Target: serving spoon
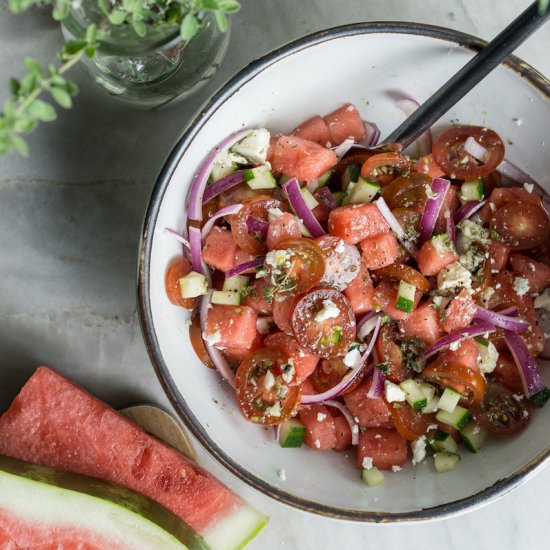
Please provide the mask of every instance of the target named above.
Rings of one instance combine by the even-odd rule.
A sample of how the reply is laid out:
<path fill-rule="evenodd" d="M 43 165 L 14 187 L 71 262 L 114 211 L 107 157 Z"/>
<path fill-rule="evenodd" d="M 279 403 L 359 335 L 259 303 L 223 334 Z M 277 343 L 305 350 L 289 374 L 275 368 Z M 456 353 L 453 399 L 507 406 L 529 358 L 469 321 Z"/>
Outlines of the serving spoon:
<path fill-rule="evenodd" d="M 550 10 L 548 6 L 542 13 L 536 0 L 511 23 L 483 48 L 436 92 L 415 111 L 380 144 L 373 146 L 353 145 L 352 150 L 364 150 L 374 152 L 384 152 L 390 150 L 402 150 L 412 143 L 427 130 L 495 68 L 533 33 L 545 23 L 550 17 Z"/>

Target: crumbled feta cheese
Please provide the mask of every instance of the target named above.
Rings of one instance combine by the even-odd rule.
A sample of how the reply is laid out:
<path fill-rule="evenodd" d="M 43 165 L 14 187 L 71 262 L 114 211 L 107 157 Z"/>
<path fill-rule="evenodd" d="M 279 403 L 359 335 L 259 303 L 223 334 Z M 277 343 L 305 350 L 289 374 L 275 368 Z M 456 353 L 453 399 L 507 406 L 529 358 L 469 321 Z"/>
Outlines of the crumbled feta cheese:
<path fill-rule="evenodd" d="M 346 249 L 344 241 L 340 240 L 339 241 L 337 245 L 334 250 L 336 253 L 340 254 L 344 253 Z"/>
<path fill-rule="evenodd" d="M 272 372 L 268 370 L 265 374 L 263 378 L 263 387 L 267 390 L 271 389 L 275 384 L 275 378 Z"/>
<path fill-rule="evenodd" d="M 357 434 L 359 433 L 359 429 L 358 425 L 354 424 L 352 427 L 352 432 L 353 434 Z"/>
<path fill-rule="evenodd" d="M 457 351 L 460 345 L 460 341 L 458 340 L 453 342 L 449 345 L 449 349 L 452 351 Z"/>
<path fill-rule="evenodd" d="M 519 297 L 520 297 L 528 293 L 530 289 L 528 280 L 524 278 L 520 277 L 516 277 L 514 281 L 514 285 L 513 286 L 514 290 Z"/>
<path fill-rule="evenodd" d="M 451 300 L 447 297 L 437 295 L 433 297 L 433 302 L 437 307 L 444 310 Z"/>
<path fill-rule="evenodd" d="M 518 117 L 514 118 L 513 117 L 513 121 L 515 125 L 519 127 L 520 126 L 522 125 L 523 121 L 521 118 L 516 118 Z"/>
<path fill-rule="evenodd" d="M 286 476 L 286 470 L 284 469 L 280 469 L 276 471 L 279 478 L 283 481 L 286 481 L 287 477 Z"/>
<path fill-rule="evenodd" d="M 459 256 L 459 261 L 461 265 L 471 272 L 475 272 L 484 264 L 485 260 L 485 253 L 476 246 L 471 246 L 465 253 Z"/>
<path fill-rule="evenodd" d="M 284 265 L 287 259 L 287 250 L 273 250 L 267 253 L 265 260 L 265 263 L 273 267 L 276 267 Z"/>
<path fill-rule="evenodd" d="M 327 415 L 319 412 L 318 414 L 317 412 L 317 421 L 320 422 L 324 421 L 326 419 Z"/>
<path fill-rule="evenodd" d="M 451 293 L 458 292 L 461 288 L 471 289 L 472 280 L 471 273 L 458 262 L 455 262 L 443 268 L 439 273 L 437 278 L 438 286 L 438 290 L 443 293 Z"/>
<path fill-rule="evenodd" d="M 423 460 L 426 456 L 426 438 L 427 437 L 423 436 L 418 439 L 412 442 L 411 447 L 413 454 L 412 462 L 414 466 L 415 465 Z"/>
<path fill-rule="evenodd" d="M 402 470 L 402 468 L 400 466 L 396 465 L 392 465 L 391 469 L 392 469 L 393 472 L 398 472 Z"/>
<path fill-rule="evenodd" d="M 385 380 L 384 384 L 384 388 L 386 401 L 390 403 L 393 402 L 401 402 L 405 401 L 406 394 L 399 386 L 395 384 L 388 380 Z"/>
<path fill-rule="evenodd" d="M 314 320 L 319 323 L 331 318 L 335 318 L 339 316 L 340 311 L 336 305 L 333 301 L 328 299 L 329 300 L 323 300 L 323 306 L 321 310 L 316 313 Z M 267 256 L 266 259 L 267 262 Z"/>
<path fill-rule="evenodd" d="M 425 184 L 424 186 L 426 197 L 429 199 L 434 199 L 438 197 L 440 195 L 439 194 L 434 192 L 432 188 L 429 184 Z"/>
<path fill-rule="evenodd" d="M 292 358 L 289 358 L 288 362 L 287 364 L 283 366 L 283 372 L 281 376 L 282 380 L 286 383 L 290 383 L 293 379 L 296 373 Z"/>
<path fill-rule="evenodd" d="M 480 295 L 480 297 L 482 304 L 486 306 L 488 305 L 491 298 L 495 293 L 495 289 L 491 287 L 487 287 Z"/>
<path fill-rule="evenodd" d="M 353 418 L 354 422 L 358 424 L 359 422 L 359 418 L 356 416 Z"/>
<path fill-rule="evenodd" d="M 545 291 L 535 298 L 534 303 L 535 308 L 540 309 L 544 309 L 548 311 L 550 311 L 550 289 L 546 289 Z"/>
<path fill-rule="evenodd" d="M 268 216 L 268 221 L 271 223 L 284 214 L 284 212 L 279 208 L 270 208 L 267 210 Z"/>
<path fill-rule="evenodd" d="M 534 184 L 530 183 L 525 183 L 524 182 L 523 187 L 528 193 L 532 193 L 534 188 Z"/>
<path fill-rule="evenodd" d="M 355 347 L 346 353 L 344 357 L 344 364 L 348 367 L 353 368 L 360 364 L 361 358 L 361 354 L 359 348 Z"/>
<path fill-rule="evenodd" d="M 492 342 L 488 342 L 487 346 L 478 343 L 478 362 L 480 371 L 483 375 L 493 372 L 496 367 L 499 355 L 498 351 Z"/>
<path fill-rule="evenodd" d="M 207 334 L 203 334 L 203 338 L 209 345 L 213 346 L 221 341 L 221 332 L 217 331 L 213 333 L 208 335 Z"/>
<path fill-rule="evenodd" d="M 315 447 L 319 449 L 321 445 L 319 439 L 315 439 L 314 444 Z"/>
<path fill-rule="evenodd" d="M 233 151 L 245 157 L 254 164 L 260 164 L 265 163 L 270 141 L 270 134 L 268 130 L 264 128 L 254 130 L 238 143 L 233 146 Z"/>
<path fill-rule="evenodd" d="M 523 410 L 522 414 L 523 418 L 527 418 L 529 417 L 529 413 L 527 409 L 523 409 Z"/>
<path fill-rule="evenodd" d="M 212 180 L 215 181 L 227 176 L 237 170 L 239 164 L 243 165 L 248 164 L 247 159 L 237 154 L 230 152 L 220 158 L 213 164 L 212 171 Z"/>
<path fill-rule="evenodd" d="M 268 414 L 271 416 L 276 417 L 280 417 L 281 415 L 281 407 L 280 402 L 277 401 L 274 405 L 267 409 Z"/>
<path fill-rule="evenodd" d="M 373 458 L 367 456 L 363 458 L 362 464 L 362 468 L 366 470 L 368 470 L 372 468 L 373 466 Z"/>
<path fill-rule="evenodd" d="M 478 224 L 470 220 L 464 220 L 459 225 L 460 230 L 461 228 L 463 246 L 466 251 L 474 242 L 478 242 L 482 244 L 490 244 L 489 231 Z"/>
<path fill-rule="evenodd" d="M 513 398 L 517 401 L 519 402 L 523 400 L 524 399 L 524 395 L 522 394 L 513 394 Z"/>
<path fill-rule="evenodd" d="M 374 439 L 381 439 L 382 435 L 381 437 L 381 434 L 378 433 L 374 435 Z"/>

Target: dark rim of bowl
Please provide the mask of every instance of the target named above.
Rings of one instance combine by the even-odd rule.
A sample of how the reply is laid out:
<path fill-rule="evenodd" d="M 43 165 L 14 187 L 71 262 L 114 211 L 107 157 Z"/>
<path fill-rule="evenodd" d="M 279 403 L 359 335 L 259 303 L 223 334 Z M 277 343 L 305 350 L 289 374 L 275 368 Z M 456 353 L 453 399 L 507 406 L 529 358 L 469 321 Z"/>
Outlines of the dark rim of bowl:
<path fill-rule="evenodd" d="M 178 163 L 197 134 L 217 109 L 244 85 L 265 69 L 288 56 L 329 40 L 364 34 L 406 34 L 430 37 L 455 44 L 477 52 L 487 43 L 476 37 L 446 28 L 415 23 L 389 22 L 372 22 L 340 26 L 314 33 L 290 43 L 249 64 L 224 85 L 204 106 L 175 146 L 164 165 L 153 190 L 146 214 L 141 238 L 139 271 L 138 276 L 138 303 L 141 328 L 151 361 L 162 386 L 173 406 L 188 428 L 213 457 L 237 477 L 256 489 L 278 501 L 306 511 L 333 518 L 380 523 L 407 521 L 419 521 L 455 515 L 494 500 L 512 490 L 550 461 L 550 446 L 514 474 L 473 495 L 449 503 L 413 511 L 391 513 L 354 510 L 321 504 L 296 496 L 266 482 L 248 471 L 224 452 L 209 435 L 207 431 L 191 411 L 172 378 L 162 356 L 153 323 L 150 296 L 150 265 L 153 234 L 163 197 Z M 531 66 L 514 56 L 510 56 L 504 63 L 550 99 L 550 82 Z"/>

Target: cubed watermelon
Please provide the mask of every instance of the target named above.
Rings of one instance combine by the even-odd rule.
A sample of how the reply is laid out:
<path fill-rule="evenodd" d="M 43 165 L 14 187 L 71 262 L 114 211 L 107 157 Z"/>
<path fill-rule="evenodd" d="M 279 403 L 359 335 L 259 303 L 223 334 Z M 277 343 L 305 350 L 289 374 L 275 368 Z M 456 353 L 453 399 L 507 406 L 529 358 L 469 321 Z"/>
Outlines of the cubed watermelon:
<path fill-rule="evenodd" d="M 208 310 L 205 333 L 205 338 L 215 346 L 220 349 L 229 348 L 250 348 L 256 337 L 256 328 L 257 316 L 255 311 L 250 306 L 239 306 L 221 305 L 215 304 L 212 308 Z"/>
<path fill-rule="evenodd" d="M 172 448 L 147 434 L 121 415 L 49 368 L 41 366 L 28 381 L 7 411 L 0 419 L 0 454 L 114 482 L 140 493 L 163 505 L 195 529 L 213 549 L 230 550 L 241 547 L 265 525 L 267 519 L 248 507 L 241 499 L 208 473 Z"/>
<path fill-rule="evenodd" d="M 456 350 L 448 348 L 441 355 L 441 360 L 446 360 L 458 363 L 474 370 L 479 370 L 478 365 L 478 358 L 479 352 L 477 342 L 472 338 L 461 340 Z"/>
<path fill-rule="evenodd" d="M 337 443 L 336 426 L 334 420 L 327 407 L 320 405 L 311 405 L 307 406 L 302 406 L 299 411 L 299 418 L 306 428 L 306 433 L 304 443 L 314 450 L 319 451 L 330 450 L 334 448 Z"/>
<path fill-rule="evenodd" d="M 371 311 L 374 309 L 374 288 L 367 266 L 362 261 L 359 274 L 348 286 L 344 291 L 345 296 L 347 297 L 356 316 L 357 315 Z"/>
<path fill-rule="evenodd" d="M 397 431 L 393 430 L 377 428 L 369 428 L 359 434 L 359 443 L 357 447 L 357 467 L 361 470 L 364 458 L 372 459 L 372 464 L 380 470 L 389 470 L 394 466 L 403 467 L 407 460 L 407 453 L 408 451 L 407 442 Z"/>
<path fill-rule="evenodd" d="M 526 190 L 520 187 L 498 187 L 492 191 L 487 204 L 481 209 L 480 214 L 481 218 L 486 221 L 490 220 L 494 212 L 495 212 L 509 202 L 516 201 L 522 201 L 531 202 L 540 205 L 541 201 L 540 197 L 535 193 L 530 193 Z"/>
<path fill-rule="evenodd" d="M 488 246 L 488 250 L 491 263 L 491 269 L 495 271 L 501 271 L 507 267 L 508 262 L 510 255 L 510 248 L 503 244 L 496 241 L 491 240 Z"/>
<path fill-rule="evenodd" d="M 269 226 L 266 242 L 268 250 L 274 249 L 278 243 L 285 239 L 294 238 L 301 238 L 301 233 L 299 225 L 293 214 L 285 213 L 284 214 L 275 219 Z"/>
<path fill-rule="evenodd" d="M 438 178 L 442 177 L 446 174 L 439 166 L 435 161 L 431 153 L 427 155 L 420 158 L 414 165 L 414 171 L 426 174 L 433 178 Z"/>
<path fill-rule="evenodd" d="M 316 143 L 293 136 L 280 136 L 277 141 L 273 153 L 272 166 L 275 171 L 305 182 L 310 182 L 319 177 L 337 163 L 336 154 L 331 150 L 323 147 Z"/>
<path fill-rule="evenodd" d="M 360 385 L 353 391 L 344 395 L 344 401 L 348 409 L 360 427 L 377 428 L 393 428 L 389 407 L 384 398 L 369 398 L 367 395 L 371 385 L 371 380 L 367 380 Z"/>
<path fill-rule="evenodd" d="M 264 338 L 261 334 L 257 333 L 253 343 L 250 348 L 225 348 L 222 352 L 226 359 L 235 364 L 239 365 L 246 359 L 251 355 L 251 353 L 263 347 Z"/>
<path fill-rule="evenodd" d="M 259 315 L 271 315 L 273 310 L 273 286 L 267 278 L 252 279 L 249 284 L 250 290 L 243 300 L 243 305 L 252 307 Z"/>
<path fill-rule="evenodd" d="M 376 236 L 390 232 L 390 228 L 380 212 L 376 204 L 369 203 L 365 204 L 348 205 L 336 208 L 330 213 L 328 224 L 329 233 L 351 244 L 356 244 L 367 238 Z"/>
<path fill-rule="evenodd" d="M 428 346 L 432 344 L 440 338 L 442 333 L 439 323 L 439 318 L 438 313 L 434 306 L 433 302 L 430 300 L 419 305 L 413 312 L 408 319 L 403 320 L 399 322 L 400 333 L 406 338 L 419 338 Z"/>
<path fill-rule="evenodd" d="M 550 285 L 550 267 L 527 256 L 517 253 L 515 253 L 510 256 L 510 260 L 513 270 L 518 276 L 527 279 L 529 286 L 529 292 L 540 292 Z"/>
<path fill-rule="evenodd" d="M 336 436 L 337 440 L 333 450 L 338 451 L 343 451 L 352 448 L 352 435 L 351 428 L 349 423 L 343 415 L 333 416 L 336 429 Z"/>
<path fill-rule="evenodd" d="M 338 145 L 347 139 L 350 138 L 357 142 L 361 140 L 365 134 L 365 129 L 364 124 L 358 111 L 354 105 L 348 103 L 328 115 L 324 117 L 331 138 L 330 141 L 332 146 Z"/>
<path fill-rule="evenodd" d="M 311 353 L 300 345 L 293 337 L 281 332 L 268 335 L 265 339 L 265 347 L 277 349 L 283 353 L 288 359 L 292 359 L 296 372 L 296 376 L 301 380 L 305 380 L 315 369 L 319 361 L 319 357 Z"/>
<path fill-rule="evenodd" d="M 324 147 L 330 146 L 331 136 L 327 124 L 323 118 L 318 115 L 315 115 L 301 124 L 294 130 L 293 135 L 309 141 L 314 142 Z"/>
<path fill-rule="evenodd" d="M 221 271 L 225 272 L 232 268 L 235 264 L 235 258 L 237 253 L 238 247 L 231 232 L 227 229 L 214 226 L 209 232 L 204 241 L 202 253 L 203 260 L 209 265 Z"/>
<path fill-rule="evenodd" d="M 458 260 L 458 256 L 453 250 L 443 251 L 438 251 L 431 241 L 426 241 L 417 253 L 416 257 L 419 269 L 424 276 L 429 276 L 436 275 L 442 269 Z"/>
<path fill-rule="evenodd" d="M 367 238 L 361 241 L 360 244 L 363 260 L 369 269 L 374 270 L 387 266 L 395 262 L 399 255 L 399 248 L 397 240 L 392 232 L 388 232 L 377 236 Z"/>
<path fill-rule="evenodd" d="M 441 326 L 443 330 L 449 333 L 456 330 L 467 327 L 470 325 L 475 316 L 477 308 L 477 305 L 471 295 L 464 288 L 459 295 L 455 296 L 442 314 L 441 319 Z"/>

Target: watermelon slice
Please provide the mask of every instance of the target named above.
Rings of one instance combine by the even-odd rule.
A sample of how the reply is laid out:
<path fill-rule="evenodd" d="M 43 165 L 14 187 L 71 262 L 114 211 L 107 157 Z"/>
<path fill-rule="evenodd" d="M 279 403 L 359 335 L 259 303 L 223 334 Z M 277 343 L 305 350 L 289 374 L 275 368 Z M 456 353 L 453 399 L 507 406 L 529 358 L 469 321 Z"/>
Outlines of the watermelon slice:
<path fill-rule="evenodd" d="M 258 533 L 267 523 L 267 518 L 249 507 L 237 496 L 207 472 L 176 451 L 140 430 L 137 426 L 112 409 L 49 368 L 39 367 L 23 388 L 8 410 L 0 419 L 0 454 L 114 482 L 145 495 L 166 507 L 197 531 L 214 550 L 230 550 L 241 547 Z"/>
<path fill-rule="evenodd" d="M 73 548 L 125 550 L 154 550 L 161 548 L 168 550 L 208 550 L 209 546 L 204 541 L 192 528 L 175 515 L 149 498 L 112 483 L 21 461 L 0 455 L 0 548 L 44 548 L 44 542 L 48 548 Z"/>

